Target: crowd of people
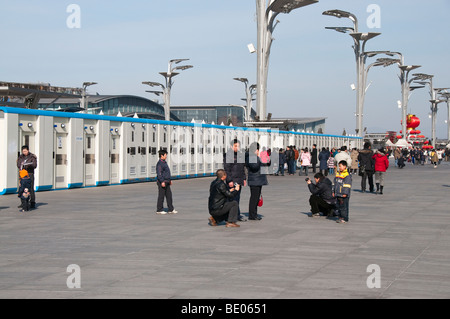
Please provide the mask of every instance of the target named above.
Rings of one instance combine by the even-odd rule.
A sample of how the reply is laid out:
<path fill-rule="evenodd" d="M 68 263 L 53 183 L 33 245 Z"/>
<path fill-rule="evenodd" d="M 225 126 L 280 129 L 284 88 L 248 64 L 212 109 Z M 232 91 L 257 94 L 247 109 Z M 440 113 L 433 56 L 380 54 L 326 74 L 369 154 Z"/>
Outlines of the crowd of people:
<path fill-rule="evenodd" d="M 361 193 L 371 193 L 383 195 L 385 184 L 385 176 L 389 166 L 389 158 L 392 154 L 395 158 L 395 166 L 401 168 L 404 162 L 411 162 L 417 166 L 419 157 L 423 165 L 427 160 L 422 160 L 423 156 L 428 156 L 431 163 L 437 166 L 444 157 L 448 158 L 445 152 L 433 151 L 426 153 L 418 149 L 400 151 L 381 148 L 373 150 L 371 143 L 366 142 L 361 150 L 354 148 L 350 150 L 345 146 L 329 149 L 324 147 L 319 151 L 315 144 L 311 149 L 305 148 L 299 150 L 292 145 L 274 152 L 269 149 L 260 149 L 260 145 L 256 143 L 251 144 L 248 150 L 243 151 L 239 142 L 236 138 L 231 143 L 229 150 L 224 155 L 224 168 L 216 171 L 216 178 L 210 185 L 208 202 L 209 220 L 210 226 L 216 226 L 225 221 L 225 227 L 240 227 L 239 222 L 250 220 L 261 220 L 262 216 L 258 214 L 258 207 L 262 207 L 262 187 L 268 184 L 267 175 L 281 176 L 297 174 L 307 176 L 306 181 L 311 194 L 309 201 L 312 217 L 323 215 L 329 218 L 336 218 L 337 223 L 347 223 L 349 219 L 349 205 L 354 175 L 359 175 L 361 179 Z M 250 187 L 250 197 L 248 205 L 248 219 L 241 214 L 240 207 L 241 190 L 245 185 Z M 174 209 L 169 195 L 168 199 L 169 211 Z M 164 161 L 167 154 L 164 150 L 160 161 Z M 162 201 L 158 200 L 158 211 L 162 206 Z M 311 171 L 315 180 L 307 177 Z M 160 194 L 165 192 L 159 184 Z M 165 185 L 171 185 L 170 181 L 165 180 Z M 333 177 L 333 183 L 327 176 Z"/>
<path fill-rule="evenodd" d="M 450 148 L 442 149 L 430 149 L 432 150 L 420 149 L 418 146 L 409 150 L 405 149 L 396 148 L 393 152 L 396 167 L 402 168 L 406 166 L 406 163 L 410 163 L 412 165 L 419 165 L 432 164 L 436 168 L 443 160 L 448 161 L 450 160 Z"/>
<path fill-rule="evenodd" d="M 224 167 L 216 171 L 216 178 L 210 185 L 208 202 L 209 224 L 215 227 L 224 220 L 226 227 L 241 227 L 236 223 L 251 220 L 261 220 L 262 216 L 258 214 L 258 208 L 263 205 L 262 187 L 268 184 L 267 175 L 284 176 L 286 171 L 290 175 L 309 176 L 310 169 L 314 177 L 314 182 L 307 176 L 306 181 L 311 194 L 309 201 L 311 208 L 311 216 L 318 216 L 322 213 L 329 218 L 338 217 L 337 222 L 344 223 L 349 222 L 349 203 L 352 187 L 353 174 L 361 176 L 361 193 L 369 192 L 382 195 L 384 191 L 386 171 L 389 167 L 389 156 L 393 155 L 396 167 L 402 168 L 408 163 L 415 165 L 431 163 L 436 168 L 443 160 L 450 160 L 450 150 L 434 149 L 428 152 L 419 148 L 386 150 L 383 148 L 372 150 L 372 145 L 366 141 L 362 150 L 348 150 L 346 146 L 330 149 L 323 147 L 319 153 L 315 143 L 310 151 L 307 147 L 299 150 L 292 145 L 273 153 L 270 149 L 261 149 L 257 142 L 251 144 L 247 150 L 241 150 L 240 140 L 234 139 L 224 157 Z M 21 200 L 19 208 L 24 211 L 36 208 L 36 200 L 34 190 L 34 171 L 37 167 L 37 157 L 29 151 L 28 146 L 22 146 L 22 152 L 16 161 L 19 172 L 19 187 L 18 196 Z M 172 181 L 169 165 L 167 163 L 168 152 L 162 149 L 159 153 L 159 160 L 156 166 L 158 194 L 156 212 L 160 215 L 167 214 L 162 205 L 166 199 L 169 214 L 177 214 L 173 204 L 171 187 Z M 247 185 L 250 189 L 250 197 L 248 207 L 248 220 L 240 211 L 241 189 Z M 327 176 L 334 176 L 333 182 Z"/>

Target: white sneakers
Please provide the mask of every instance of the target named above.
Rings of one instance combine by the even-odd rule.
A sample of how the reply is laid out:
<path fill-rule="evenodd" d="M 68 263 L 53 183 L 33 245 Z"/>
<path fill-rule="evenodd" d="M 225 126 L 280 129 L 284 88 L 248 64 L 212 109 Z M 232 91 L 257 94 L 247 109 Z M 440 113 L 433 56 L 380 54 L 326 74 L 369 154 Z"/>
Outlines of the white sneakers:
<path fill-rule="evenodd" d="M 179 212 L 175 210 L 167 212 L 170 214 L 176 214 Z M 164 211 L 160 211 L 158 212 L 157 213 L 157 214 L 162 215 L 168 214 Z"/>

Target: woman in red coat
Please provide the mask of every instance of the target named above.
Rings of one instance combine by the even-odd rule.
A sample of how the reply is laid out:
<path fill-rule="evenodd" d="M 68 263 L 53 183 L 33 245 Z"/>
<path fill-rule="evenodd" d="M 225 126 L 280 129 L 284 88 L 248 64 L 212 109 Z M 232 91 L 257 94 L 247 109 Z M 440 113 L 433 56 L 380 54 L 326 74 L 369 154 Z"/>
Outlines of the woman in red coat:
<path fill-rule="evenodd" d="M 377 150 L 373 156 L 373 158 L 375 161 L 375 178 L 377 189 L 376 193 L 379 194 L 383 194 L 384 182 L 384 177 L 386 172 L 389 167 L 389 161 L 387 156 L 384 151 L 384 149 L 380 148 L 382 149 Z"/>

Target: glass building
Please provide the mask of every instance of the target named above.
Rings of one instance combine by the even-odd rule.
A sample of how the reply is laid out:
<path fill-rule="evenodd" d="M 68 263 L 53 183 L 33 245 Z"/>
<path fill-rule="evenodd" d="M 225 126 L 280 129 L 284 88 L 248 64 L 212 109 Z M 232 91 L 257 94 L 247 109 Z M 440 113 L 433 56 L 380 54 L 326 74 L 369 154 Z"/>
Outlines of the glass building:
<path fill-rule="evenodd" d="M 183 122 L 192 122 L 193 119 L 196 122 L 201 122 L 203 121 L 208 124 L 222 124 L 229 126 L 230 124 L 234 126 L 244 126 L 245 116 L 244 108 L 232 106 L 171 106 L 171 112 Z M 251 118 L 255 118 L 256 112 L 252 109 Z"/>
<path fill-rule="evenodd" d="M 148 118 L 161 120 L 165 119 L 163 106 L 155 102 L 142 97 L 129 95 L 87 95 L 88 110 L 88 114 L 99 114 L 102 112 L 104 115 L 117 116 L 119 112 L 124 116 L 133 116 L 136 112 L 140 118 Z M 45 110 L 72 112 L 78 112 L 83 110 L 81 107 L 81 100 L 78 98 L 61 98 L 59 99 L 41 99 L 38 104 L 38 109 Z M 171 120 L 176 121 L 180 121 L 178 117 L 176 117 L 171 111 Z"/>

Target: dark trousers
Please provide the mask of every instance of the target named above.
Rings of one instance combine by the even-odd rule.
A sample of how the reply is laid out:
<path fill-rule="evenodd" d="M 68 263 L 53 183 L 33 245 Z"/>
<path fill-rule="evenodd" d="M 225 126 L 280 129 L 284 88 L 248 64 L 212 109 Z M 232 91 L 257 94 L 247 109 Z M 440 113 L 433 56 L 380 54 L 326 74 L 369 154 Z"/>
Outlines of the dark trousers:
<path fill-rule="evenodd" d="M 238 203 L 238 216 L 240 217 L 241 214 L 239 206 L 240 202 L 240 197 L 242 188 L 240 188 L 238 192 L 237 190 L 237 193 L 234 198 L 233 198 L 228 201 L 234 201 Z"/>
<path fill-rule="evenodd" d="M 222 208 L 218 210 L 212 211 L 211 210 L 210 214 L 218 223 L 225 220 L 226 221 L 230 223 L 234 223 L 237 222 L 238 216 L 238 210 L 239 206 L 237 202 L 235 201 L 229 201 L 231 202 L 226 202 Z"/>
<path fill-rule="evenodd" d="M 21 198 L 21 205 L 23 210 L 25 211 L 29 211 L 30 207 L 30 198 Z"/>
<path fill-rule="evenodd" d="M 311 210 L 312 214 L 318 214 L 323 211 L 324 215 L 331 216 L 334 205 L 326 203 L 321 197 L 315 195 L 311 195 L 309 201 L 311 206 Z"/>
<path fill-rule="evenodd" d="M 284 167 L 284 164 L 279 164 L 279 167 L 278 174 L 284 175 L 284 169 L 285 171 Z"/>
<path fill-rule="evenodd" d="M 257 217 L 257 213 L 258 203 L 260 199 L 261 194 L 262 186 L 250 186 L 250 191 L 249 210 L 249 219 L 256 219 Z"/>
<path fill-rule="evenodd" d="M 316 173 L 316 167 L 317 163 L 312 163 L 312 167 L 313 173 Z"/>
<path fill-rule="evenodd" d="M 158 212 L 163 211 L 163 207 L 164 199 L 165 197 L 167 202 L 169 212 L 174 210 L 172 199 L 172 194 L 171 190 L 170 185 L 169 183 L 166 183 L 166 187 L 162 187 L 161 183 L 157 180 L 158 190 L 157 211 Z"/>
<path fill-rule="evenodd" d="M 368 179 L 369 185 L 369 191 L 372 192 L 374 191 L 373 174 L 373 172 L 369 171 L 365 171 L 365 172 L 362 177 L 361 183 L 361 187 L 362 191 L 365 191 L 366 189 L 366 178 Z"/>
<path fill-rule="evenodd" d="M 34 173 L 29 173 L 29 176 L 31 180 L 31 189 L 29 190 L 30 192 L 30 207 L 33 208 L 35 207 L 36 202 L 34 186 L 34 182 L 35 178 L 34 177 Z"/>
<path fill-rule="evenodd" d="M 349 221 L 349 197 L 344 197 L 346 198 L 340 197 L 337 199 L 336 207 L 338 211 L 339 209 L 339 216 L 347 222 Z"/>
<path fill-rule="evenodd" d="M 295 160 L 288 160 L 288 173 L 290 174 L 294 174 L 295 172 Z"/>

